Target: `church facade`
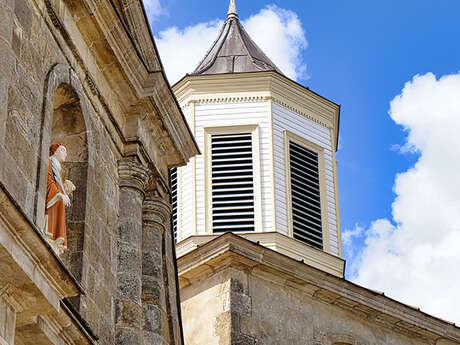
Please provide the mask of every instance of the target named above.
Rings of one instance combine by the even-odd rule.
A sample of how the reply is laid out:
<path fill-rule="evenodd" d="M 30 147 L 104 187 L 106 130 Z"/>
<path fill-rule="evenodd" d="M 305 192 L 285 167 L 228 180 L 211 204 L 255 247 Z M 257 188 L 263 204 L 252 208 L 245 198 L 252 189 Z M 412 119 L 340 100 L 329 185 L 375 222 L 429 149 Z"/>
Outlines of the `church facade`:
<path fill-rule="evenodd" d="M 170 229 L 170 200 L 167 168 L 183 165 L 199 151 L 166 78 L 141 1 L 0 0 L 0 345 L 89 344 L 183 344 L 177 285 L 174 246 Z M 57 213 L 50 210 L 59 205 Z"/>
<path fill-rule="evenodd" d="M 233 0 L 220 35 L 195 71 L 171 88 L 167 81 L 141 0 L 0 0 L 0 345 L 60 345 L 67 344 L 166 345 L 301 344 L 328 345 L 361 344 L 460 345 L 459 327 L 345 280 L 341 246 L 335 150 L 337 146 L 340 106 L 287 78 L 251 39 L 240 22 Z M 57 217 L 51 215 L 54 206 L 60 206 Z"/>
<path fill-rule="evenodd" d="M 345 262 L 342 258 L 335 152 L 337 148 L 340 106 L 285 76 L 252 40 L 239 20 L 235 2 L 231 0 L 226 20 L 217 38 L 195 70 L 172 87 L 203 155 L 191 159 L 188 165 L 171 171 L 171 183 L 173 194 L 173 227 L 177 248 L 181 303 L 185 342 L 189 345 L 257 345 L 293 345 L 310 344 L 317 345 L 372 344 L 387 345 L 460 344 L 460 330 L 457 326 L 423 313 L 418 309 L 387 298 L 384 294 L 364 288 L 344 279 Z"/>

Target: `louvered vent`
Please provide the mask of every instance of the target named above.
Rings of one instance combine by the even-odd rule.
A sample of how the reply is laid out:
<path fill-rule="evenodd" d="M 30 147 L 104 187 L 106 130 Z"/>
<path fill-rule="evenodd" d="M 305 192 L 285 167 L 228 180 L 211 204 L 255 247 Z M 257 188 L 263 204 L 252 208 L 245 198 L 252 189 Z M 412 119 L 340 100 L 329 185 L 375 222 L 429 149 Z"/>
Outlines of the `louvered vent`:
<path fill-rule="evenodd" d="M 319 175 L 319 168 L 318 153 L 310 150 L 293 142 L 289 142 L 290 157 L 291 179 L 292 207 L 293 221 L 293 233 L 295 238 L 320 249 L 323 249 L 322 228 Z"/>
<path fill-rule="evenodd" d="M 254 194 L 253 171 L 252 137 L 250 133 L 241 133 L 239 134 L 212 135 L 211 139 L 212 153 L 211 157 L 212 161 L 212 224 L 214 232 L 239 231 L 255 231 L 254 218 Z"/>
<path fill-rule="evenodd" d="M 177 244 L 177 232 L 178 234 L 177 227 L 177 180 L 177 168 L 171 168 L 169 171 L 170 184 L 171 194 L 171 202 L 172 206 L 171 221 L 172 228 L 174 239 L 174 240 Z"/>

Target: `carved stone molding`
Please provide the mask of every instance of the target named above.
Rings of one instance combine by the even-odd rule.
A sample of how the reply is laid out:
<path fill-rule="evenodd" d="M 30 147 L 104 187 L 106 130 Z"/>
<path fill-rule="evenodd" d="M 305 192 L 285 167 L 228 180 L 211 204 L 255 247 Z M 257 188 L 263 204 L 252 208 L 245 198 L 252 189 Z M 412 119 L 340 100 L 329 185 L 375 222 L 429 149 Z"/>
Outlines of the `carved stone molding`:
<path fill-rule="evenodd" d="M 45 0 L 45 4 L 49 15 L 52 22 L 54 26 L 60 30 L 62 29 L 62 25 L 58 17 L 57 16 L 53 6 L 50 0 Z"/>
<path fill-rule="evenodd" d="M 118 165 L 119 181 L 120 187 L 123 187 L 135 189 L 144 194 L 147 186 L 151 177 L 151 173 L 149 169 L 141 164 L 134 161 L 128 160 L 121 160 Z"/>
<path fill-rule="evenodd" d="M 25 310 L 26 309 L 24 305 L 20 300 L 21 300 L 20 296 L 17 296 L 17 288 L 16 288 L 10 284 L 5 284 L 4 286 L 0 287 L 0 298 L 5 300 L 11 307 L 15 312 L 21 312 Z"/>
<path fill-rule="evenodd" d="M 143 205 L 143 217 L 142 221 L 145 223 L 150 224 L 160 225 L 165 228 L 168 227 L 164 225 L 169 224 L 171 212 L 172 209 L 170 203 L 164 198 L 160 196 L 153 192 L 149 192 L 146 196 Z"/>

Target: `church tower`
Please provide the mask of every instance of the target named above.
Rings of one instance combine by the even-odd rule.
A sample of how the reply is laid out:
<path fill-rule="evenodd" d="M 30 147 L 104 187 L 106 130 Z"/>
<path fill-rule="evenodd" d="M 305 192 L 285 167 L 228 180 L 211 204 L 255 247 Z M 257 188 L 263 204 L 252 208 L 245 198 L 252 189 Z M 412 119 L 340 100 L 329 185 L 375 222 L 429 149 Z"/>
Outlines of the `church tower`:
<path fill-rule="evenodd" d="M 460 331 L 413 308 L 399 303 L 377 292 L 359 286 L 344 279 L 345 262 L 342 258 L 335 153 L 337 147 L 340 107 L 334 103 L 285 76 L 249 36 L 239 20 L 235 2 L 231 0 L 226 20 L 219 35 L 195 70 L 177 83 L 173 89 L 202 154 L 192 158 L 188 165 L 171 171 L 171 187 L 173 195 L 173 224 L 176 240 L 177 264 L 185 345 L 355 345 L 359 344 L 380 345 L 460 345 Z"/>
<path fill-rule="evenodd" d="M 224 232 L 232 232 L 293 258 L 301 260 L 334 275 L 343 276 L 343 262 L 341 258 L 340 230 L 335 152 L 337 147 L 340 106 L 288 78 L 253 41 L 241 24 L 234 0 L 230 4 L 226 20 L 219 35 L 195 70 L 187 75 L 174 86 L 174 90 L 202 153 L 186 166 L 172 171 L 174 199 L 174 227 L 179 257 Z"/>

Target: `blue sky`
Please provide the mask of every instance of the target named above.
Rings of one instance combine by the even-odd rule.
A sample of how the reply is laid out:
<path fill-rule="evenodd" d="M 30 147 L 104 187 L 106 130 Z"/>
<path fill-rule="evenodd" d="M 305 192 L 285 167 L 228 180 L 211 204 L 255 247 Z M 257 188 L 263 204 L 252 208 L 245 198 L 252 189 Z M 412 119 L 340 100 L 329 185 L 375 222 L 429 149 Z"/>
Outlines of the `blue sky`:
<path fill-rule="evenodd" d="M 366 0 L 344 1 L 299 1 L 289 0 L 277 1 L 255 0 L 251 1 L 237 0 L 237 5 L 242 21 L 271 5 L 276 5 L 278 9 L 288 10 L 297 16 L 308 43 L 299 49 L 297 65 L 306 66 L 306 73 L 299 73 L 297 78 L 299 82 L 342 106 L 340 129 L 340 149 L 337 155 L 342 231 L 350 231 L 351 249 L 344 252 L 347 259 L 347 277 L 373 286 L 368 280 L 356 278 L 363 260 L 369 257 L 361 255 L 372 240 L 369 233 L 379 233 L 374 225 L 376 221 L 383 219 L 388 220 L 389 232 L 393 232 L 411 223 L 398 209 L 396 221 L 392 213 L 392 205 L 399 194 L 394 192 L 395 178 L 398 174 L 414 168 L 424 152 L 423 140 L 409 141 L 412 153 L 399 149 L 408 141 L 408 134 L 418 132 L 417 113 L 403 117 L 411 100 L 420 105 L 424 99 L 410 98 L 401 93 L 406 83 L 411 82 L 414 90 L 422 89 L 431 82 L 434 91 L 441 89 L 439 78 L 446 75 L 456 75 L 460 70 L 460 25 L 457 17 L 460 12 L 460 2 L 452 0 L 442 0 L 370 1 Z M 150 12 L 153 32 L 158 37 L 173 26 L 181 30 L 218 19 L 224 19 L 228 4 L 227 0 L 173 0 L 167 1 L 149 0 L 157 5 L 155 13 Z M 460 314 L 442 313 L 442 301 L 434 306 L 426 304 L 423 295 L 414 301 L 395 288 L 394 295 L 410 303 L 427 307 L 428 311 L 460 322 Z M 427 80 L 412 79 L 417 75 L 425 75 L 431 71 L 438 79 Z M 389 114 L 391 101 L 398 95 L 402 95 L 401 104 L 392 104 L 393 119 Z M 436 117 L 436 105 L 432 111 L 422 116 L 432 120 Z M 446 116 L 459 117 L 454 108 Z M 411 193 L 401 186 L 401 196 Z M 381 284 L 384 288 L 393 289 L 392 285 Z M 441 94 L 434 102 L 443 102 Z M 431 103 L 419 111 L 430 108 Z M 443 281 L 444 286 L 452 282 Z M 412 237 L 417 230 L 412 229 Z M 455 141 L 447 144 L 455 145 Z"/>

